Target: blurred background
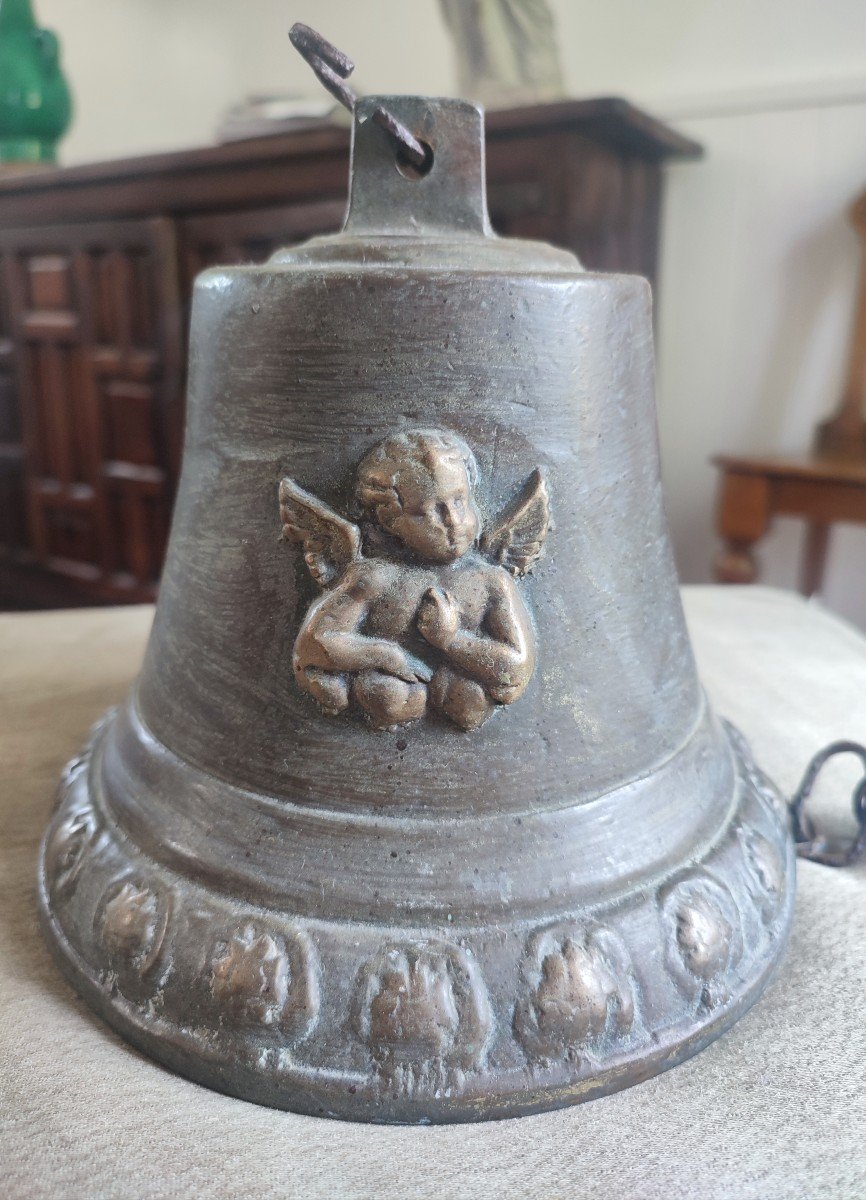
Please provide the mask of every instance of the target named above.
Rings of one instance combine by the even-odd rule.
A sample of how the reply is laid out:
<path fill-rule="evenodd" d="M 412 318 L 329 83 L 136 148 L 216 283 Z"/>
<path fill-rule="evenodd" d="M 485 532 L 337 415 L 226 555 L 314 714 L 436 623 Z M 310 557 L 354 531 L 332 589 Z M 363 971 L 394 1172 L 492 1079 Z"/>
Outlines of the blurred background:
<path fill-rule="evenodd" d="M 862 269 L 861 240 L 847 210 L 866 185 L 866 3 L 850 0 L 549 0 L 549 14 L 561 73 L 546 90 L 535 72 L 522 101 L 620 96 L 703 148 L 703 157 L 672 153 L 664 159 L 656 289 L 659 414 L 665 488 L 678 565 L 684 582 L 710 581 L 719 544 L 714 528 L 719 476 L 710 456 L 807 455 L 818 425 L 836 409 L 845 391 Z M 308 21 L 355 59 L 357 91 L 459 94 L 474 69 L 466 21 L 485 17 L 436 0 L 318 0 L 314 5 L 262 0 L 35 0 L 35 17 L 59 37 L 62 68 L 74 98 L 74 116 L 58 152 L 64 166 L 213 145 L 231 107 L 256 94 L 324 99 L 322 89 L 285 36 L 293 20 Z M 821 590 L 823 602 L 866 629 L 866 528 L 849 520 L 834 527 Z M 804 523 L 782 514 L 756 546 L 761 582 L 794 588 L 800 579 Z M 64 222 L 64 189 L 46 181 L 44 167 L 34 193 L 25 171 L 0 182 L 0 231 L 26 222 L 28 203 L 48 225 Z M 35 239 L 36 272 L 51 280 L 61 245 Z M 522 96 L 486 81 L 494 104 L 514 110 Z M 726 577 L 743 576 L 742 540 L 735 537 Z M 7 606 L 38 603 L 21 586 L 8 592 Z M 17 327 L 7 312 L 6 344 L 12 361 Z M 15 362 L 19 406 L 28 403 L 19 360 Z M 862 473 L 854 453 L 847 486 L 858 489 Z M 544 6 L 529 3 L 528 20 L 540 28 Z M 48 548 L 47 557 L 69 563 L 69 554 Z M 7 253 L 19 253 L 21 239 L 7 243 Z M 117 421 L 125 420 L 121 388 Z M 96 199 L 86 211 L 99 218 Z"/>

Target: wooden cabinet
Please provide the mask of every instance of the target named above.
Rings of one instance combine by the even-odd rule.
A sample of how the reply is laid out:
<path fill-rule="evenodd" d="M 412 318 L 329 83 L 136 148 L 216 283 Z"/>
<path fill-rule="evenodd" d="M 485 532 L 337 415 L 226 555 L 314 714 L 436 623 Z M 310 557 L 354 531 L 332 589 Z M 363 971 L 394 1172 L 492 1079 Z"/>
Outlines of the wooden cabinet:
<path fill-rule="evenodd" d="M 182 153 L 0 179 L 0 608 L 141 601 L 155 596 L 179 466 L 183 410 L 186 330 L 192 283 L 199 270 L 214 264 L 264 261 L 273 250 L 340 227 L 345 206 L 349 134 L 341 127 L 329 128 Z M 662 162 L 672 156 L 695 156 L 700 148 L 621 101 L 573 102 L 491 114 L 488 118 L 488 175 L 492 221 L 502 234 L 539 238 L 573 249 L 590 269 L 637 271 L 655 279 Z"/>
<path fill-rule="evenodd" d="M 13 229 L 0 232 L 7 345 L 3 389 L 7 446 L 19 448 L 17 481 L 6 483 L 13 494 L 12 513 L 23 510 L 27 520 L 16 519 L 13 545 L 54 576 L 69 580 L 74 590 L 98 600 L 149 598 L 159 576 L 179 455 L 180 412 L 180 342 L 177 321 L 162 319 L 178 307 L 175 233 L 171 220 L 157 218 Z"/>

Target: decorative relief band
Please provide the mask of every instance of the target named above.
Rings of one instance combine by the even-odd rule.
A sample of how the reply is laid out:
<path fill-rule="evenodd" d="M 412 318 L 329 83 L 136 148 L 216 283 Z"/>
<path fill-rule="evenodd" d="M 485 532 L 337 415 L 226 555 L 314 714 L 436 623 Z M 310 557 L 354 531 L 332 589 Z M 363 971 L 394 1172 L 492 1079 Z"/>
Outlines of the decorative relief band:
<path fill-rule="evenodd" d="M 743 944 L 740 913 L 728 888 L 705 873 L 695 872 L 664 888 L 660 897 L 660 913 L 665 935 L 665 961 L 684 994 L 697 1001 L 699 1007 L 708 1010 L 726 1002 L 729 997 L 728 981 L 742 954 Z"/>
<path fill-rule="evenodd" d="M 785 887 L 785 863 L 781 849 L 755 829 L 741 826 L 738 832 L 742 847 L 748 876 L 747 885 L 749 892 L 767 924 L 772 923 L 776 918 L 783 899 Z"/>
<path fill-rule="evenodd" d="M 576 1062 L 588 1050 L 603 1056 L 605 1044 L 628 1032 L 634 1023 L 635 1003 L 630 956 L 621 938 L 611 931 L 600 927 L 586 929 L 566 922 L 538 931 L 529 939 L 522 971 L 525 992 L 516 1005 L 513 1031 L 529 1056 L 542 1063 L 565 1059 Z"/>
<path fill-rule="evenodd" d="M 103 899 L 98 912 L 97 923 L 101 940 L 111 967 L 120 977 L 129 976 L 142 980 L 157 963 L 169 923 L 171 911 L 170 892 L 160 894 L 136 880 L 127 879 L 111 887 Z"/>
<path fill-rule="evenodd" d="M 456 945 L 432 939 L 424 942 L 389 944 L 363 966 L 357 982 L 352 1023 L 358 1036 L 370 1049 L 374 1066 L 386 1085 L 402 1095 L 447 1088 L 457 1092 L 462 1088 L 466 1072 L 481 1068 L 492 1023 L 488 997 L 479 973 L 468 953 Z"/>
<path fill-rule="evenodd" d="M 81 871 L 86 868 L 99 835 L 99 828 L 92 809 L 87 807 L 64 812 L 62 819 L 50 833 L 46 844 L 45 855 L 46 875 L 50 882 L 52 897 L 58 904 L 70 899 L 76 888 Z"/>
<path fill-rule="evenodd" d="M 283 1036 L 297 1041 L 309 1033 L 317 1017 L 319 1001 L 313 950 L 306 935 L 298 932 L 282 937 L 269 930 L 260 922 L 251 920 L 244 923 L 230 936 L 217 939 L 211 958 L 209 987 L 211 994 L 223 1019 L 248 1027 L 277 1027 Z"/>
<path fill-rule="evenodd" d="M 513 921 L 498 940 L 472 930 L 401 936 L 372 924 L 297 919 L 265 908 L 239 912 L 239 900 L 212 892 L 140 854 L 93 806 L 86 755 L 65 777 L 59 807 L 44 844 L 42 905 L 50 908 L 54 936 L 106 998 L 109 1015 L 121 1004 L 143 1030 L 170 1030 L 174 1040 L 277 1081 L 298 1070 L 349 1081 L 347 1094 L 400 1097 L 408 1104 L 466 1097 L 509 1077 L 508 1089 L 524 1085 L 528 1062 L 539 1087 L 574 1079 L 587 1080 L 675 1041 L 677 1028 L 719 1018 L 765 962 L 776 958 L 790 913 L 792 852 L 786 824 L 736 744 L 739 800 L 734 818 L 702 861 L 610 908 L 572 913 L 532 928 Z M 658 931 L 657 952 L 636 959 L 631 951 L 653 924 Z M 341 1065 L 321 1059 L 335 1045 L 347 1056 Z"/>

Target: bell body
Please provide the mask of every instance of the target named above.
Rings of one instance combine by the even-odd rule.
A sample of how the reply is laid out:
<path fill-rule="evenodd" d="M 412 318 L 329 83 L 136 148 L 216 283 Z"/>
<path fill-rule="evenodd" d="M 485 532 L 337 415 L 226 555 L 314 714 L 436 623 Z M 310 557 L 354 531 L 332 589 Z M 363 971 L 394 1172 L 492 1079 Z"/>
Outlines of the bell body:
<path fill-rule="evenodd" d="M 407 179 L 365 101 L 356 119 L 352 200 L 344 233 L 280 253 L 266 266 L 209 270 L 195 286 L 186 451 L 164 579 L 143 673 L 125 704 L 99 726 L 84 757 L 69 767 L 43 853 L 39 889 L 46 931 L 74 985 L 133 1043 L 196 1080 L 248 1099 L 311 1113 L 384 1121 L 470 1120 L 536 1111 L 622 1088 L 693 1054 L 737 1018 L 760 993 L 785 947 L 795 875 L 784 806 L 736 734 L 713 717 L 700 688 L 683 620 L 658 481 L 649 285 L 639 278 L 587 274 L 568 253 L 490 236 L 484 205 L 482 119 L 472 105 L 391 97 L 392 108 L 434 148 L 430 174 Z"/>

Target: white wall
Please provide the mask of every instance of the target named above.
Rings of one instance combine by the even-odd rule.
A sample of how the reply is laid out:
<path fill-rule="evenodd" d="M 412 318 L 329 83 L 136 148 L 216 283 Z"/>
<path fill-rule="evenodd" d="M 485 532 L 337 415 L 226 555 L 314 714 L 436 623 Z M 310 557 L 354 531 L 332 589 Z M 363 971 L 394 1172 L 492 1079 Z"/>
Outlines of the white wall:
<path fill-rule="evenodd" d="M 866 102 L 702 117 L 679 123 L 683 129 L 706 145 L 709 157 L 697 170 L 677 165 L 671 172 L 664 223 L 660 309 L 659 376 L 660 420 L 669 511 L 681 574 L 691 580 L 708 578 L 715 477 L 706 457 L 719 450 L 799 452 L 808 447 L 816 420 L 831 411 L 840 395 L 860 261 L 859 242 L 843 216 L 846 203 L 866 185 Z M 866 528 L 838 528 L 831 549 L 824 600 L 866 628 Z M 802 523 L 782 520 L 760 548 L 764 580 L 786 586 L 796 585 Z"/>
<path fill-rule="evenodd" d="M 76 121 L 62 148 L 63 162 L 71 163 L 210 143 L 222 115 L 231 104 L 251 93 L 292 91 L 321 96 L 321 87 L 288 41 L 287 31 L 295 19 L 306 19 L 351 54 L 359 65 L 352 82 L 362 91 L 447 93 L 452 79 L 450 44 L 434 0 L 205 0 L 33 0 L 40 22 L 60 32 L 65 68 L 76 94 Z"/>
<path fill-rule="evenodd" d="M 554 0 L 567 82 L 573 95 L 623 94 L 667 118 L 707 147 L 705 161 L 671 167 L 664 223 L 659 311 L 659 406 L 668 503 L 680 569 L 687 580 L 707 579 L 711 560 L 714 475 L 705 460 L 714 450 L 804 450 L 816 421 L 833 407 L 841 384 L 858 264 L 856 239 L 844 221 L 843 208 L 866 183 L 866 2 L 855 0 Z M 41 18 L 60 32 L 78 103 L 77 123 L 63 150 L 68 162 L 207 142 L 227 105 L 248 92 L 289 89 L 314 92 L 312 76 L 288 45 L 285 32 L 293 19 L 308 20 L 357 59 L 360 90 L 448 93 L 453 87 L 452 55 L 434 0 L 189 0 L 36 0 Z M 866 530 L 844 529 L 831 550 L 826 600 L 866 628 Z M 762 550 L 766 580 L 791 586 L 796 578 L 799 530 L 795 522 L 781 522 Z"/>

